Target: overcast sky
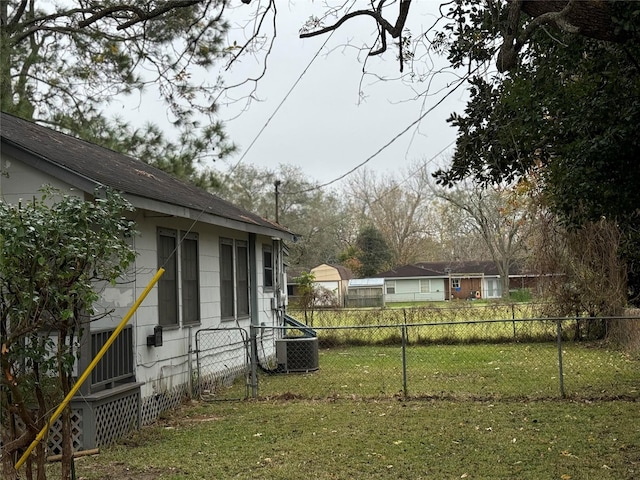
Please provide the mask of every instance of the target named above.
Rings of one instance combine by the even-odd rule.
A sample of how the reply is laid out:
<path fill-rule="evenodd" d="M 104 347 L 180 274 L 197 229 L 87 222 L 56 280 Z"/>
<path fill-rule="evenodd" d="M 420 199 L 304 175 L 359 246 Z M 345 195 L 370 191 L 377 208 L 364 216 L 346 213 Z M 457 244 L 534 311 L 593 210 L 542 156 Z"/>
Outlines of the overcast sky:
<path fill-rule="evenodd" d="M 323 11 L 323 2 L 278 2 L 277 38 L 268 61 L 267 73 L 257 86 L 257 95 L 262 101 L 252 103 L 249 109 L 238 116 L 239 105 L 223 106 L 220 111 L 231 139 L 240 150 L 225 162 L 217 162 L 215 168 L 224 171 L 240 162 L 274 169 L 280 164 L 300 166 L 308 180 L 327 184 L 365 162 L 366 167 L 382 174 L 401 170 L 420 160 L 436 158 L 438 162 L 451 155 L 456 132 L 445 121 L 453 111 L 463 112 L 465 94 L 462 86 L 419 123 L 373 159 L 367 160 L 436 104 L 450 88 L 446 87 L 457 79 L 451 72 L 440 74 L 430 79 L 429 88 L 426 82 L 411 84 L 397 80 L 383 82 L 362 73 L 366 56 L 355 47 L 374 42 L 376 29 L 372 18 L 363 18 L 348 22 L 335 32 L 323 48 L 327 35 L 306 39 L 299 39 L 299 30 L 309 15 Z M 408 25 L 415 35 L 433 23 L 441 0 L 416 0 L 412 5 Z M 369 57 L 365 68 L 370 73 L 395 79 L 400 76 L 396 50 L 390 41 L 389 50 L 381 57 Z M 223 76 L 229 85 L 258 72 L 258 63 L 251 57 L 246 57 Z M 239 3 L 231 19 L 232 25 L 237 28 L 252 9 Z M 239 30 L 233 29 L 229 40 L 243 41 Z M 432 95 L 416 99 L 416 92 L 422 92 L 428 89 Z M 353 9 L 366 8 L 368 2 L 359 1 Z M 421 68 L 426 70 L 429 60 L 421 60 Z M 309 65 L 308 69 L 288 96 L 290 90 Z M 446 60 L 433 59 L 441 63 L 438 68 L 446 65 Z M 359 98 L 361 88 L 366 98 Z M 242 96 L 240 89 L 235 95 Z"/>

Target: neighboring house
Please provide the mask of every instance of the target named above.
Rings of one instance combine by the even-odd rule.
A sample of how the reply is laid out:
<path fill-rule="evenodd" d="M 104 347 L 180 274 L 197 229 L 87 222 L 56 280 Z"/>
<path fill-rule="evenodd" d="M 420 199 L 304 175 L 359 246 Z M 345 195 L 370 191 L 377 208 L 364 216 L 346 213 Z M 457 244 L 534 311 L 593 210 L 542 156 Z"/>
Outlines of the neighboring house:
<path fill-rule="evenodd" d="M 384 299 L 386 303 L 430 301 L 440 301 L 456 299 L 493 299 L 502 297 L 500 277 L 494 261 L 469 261 L 467 262 L 424 262 L 398 267 L 374 276 L 384 279 Z M 535 276 L 523 272 L 518 266 L 513 266 L 510 275 L 510 289 L 531 288 L 535 283 Z"/>
<path fill-rule="evenodd" d="M 330 291 L 334 294 L 338 305 L 341 306 L 345 306 L 345 297 L 347 290 L 349 280 L 353 278 L 353 274 L 350 269 L 340 265 L 322 264 L 311 269 L 310 272 L 314 275 L 315 279 L 314 284 Z"/>
<path fill-rule="evenodd" d="M 138 233 L 133 242 L 137 256 L 129 277 L 119 285 L 105 287 L 101 292 L 100 306 L 115 313 L 90 323 L 89 334 L 83 336 L 77 372 L 83 371 L 161 266 L 167 270 L 92 375 L 82 388 L 82 395 L 72 404 L 83 438 L 78 448 L 91 448 L 111 441 L 134 425 L 149 423 L 165 410 L 179 404 L 188 393 L 197 370 L 195 349 L 211 348 L 210 355 L 235 349 L 243 350 L 248 342 L 202 347 L 199 335 L 222 327 L 226 332 L 243 330 L 248 336 L 250 326 L 281 326 L 286 301 L 285 242 L 296 240 L 291 232 L 282 226 L 241 209 L 218 197 L 181 181 L 141 161 L 3 113 L 1 118 L 0 201 L 13 203 L 39 196 L 41 186 L 50 185 L 65 193 L 92 200 L 97 187 L 110 187 L 120 192 L 136 208 L 131 217 L 136 223 Z M 241 352 L 225 365 L 225 375 L 243 370 L 245 358 Z"/>

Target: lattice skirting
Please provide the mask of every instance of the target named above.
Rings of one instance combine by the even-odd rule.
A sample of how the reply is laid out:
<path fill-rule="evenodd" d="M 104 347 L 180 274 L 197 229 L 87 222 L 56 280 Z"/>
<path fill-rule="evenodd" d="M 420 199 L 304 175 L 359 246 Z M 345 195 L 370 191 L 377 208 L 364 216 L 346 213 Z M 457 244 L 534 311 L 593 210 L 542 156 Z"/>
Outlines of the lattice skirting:
<path fill-rule="evenodd" d="M 82 441 L 83 435 L 83 412 L 78 410 L 72 409 L 71 416 L 72 444 L 74 451 L 83 450 L 83 445 Z M 59 418 L 50 428 L 48 434 L 47 451 L 46 455 L 54 455 L 62 453 L 62 423 Z M 22 432 L 25 430 L 25 426 L 22 420 L 18 417 L 16 417 L 16 428 L 18 432 Z M 0 443 L 0 450 L 2 446 Z"/>
<path fill-rule="evenodd" d="M 81 441 L 82 449 L 89 449 L 108 445 L 136 429 L 140 427 L 140 406 L 141 400 L 140 383 L 130 383 L 105 391 L 82 397 L 75 397 L 71 403 L 73 410 L 81 412 L 83 420 L 81 432 Z"/>
<path fill-rule="evenodd" d="M 73 450 L 79 451 L 108 445 L 143 425 L 151 424 L 164 412 L 178 407 L 191 395 L 186 384 L 177 386 L 164 392 L 141 399 L 140 383 L 132 383 L 84 397 L 75 397 L 71 402 L 72 414 Z M 62 422 L 58 419 L 49 430 L 47 450 L 48 455 L 60 454 L 62 449 Z M 239 367 L 237 372 L 226 372 L 224 379 L 211 379 L 212 384 L 222 381 L 226 384 L 246 371 Z M 24 426 L 19 420 L 17 428 L 23 430 Z"/>

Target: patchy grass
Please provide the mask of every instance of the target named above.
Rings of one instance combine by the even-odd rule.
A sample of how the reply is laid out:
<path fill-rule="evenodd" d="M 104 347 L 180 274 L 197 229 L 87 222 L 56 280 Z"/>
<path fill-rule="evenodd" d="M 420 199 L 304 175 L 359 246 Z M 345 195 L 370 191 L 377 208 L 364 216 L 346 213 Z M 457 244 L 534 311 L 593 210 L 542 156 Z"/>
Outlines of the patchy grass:
<path fill-rule="evenodd" d="M 319 371 L 306 374 L 278 375 L 260 375 L 258 386 L 259 395 L 263 397 L 276 397 L 287 392 L 301 398 L 376 398 L 404 395 L 404 373 L 409 397 L 437 398 L 508 400 L 557 398 L 561 397 L 557 345 L 538 343 L 529 344 L 511 343 L 512 344 L 412 345 L 406 349 L 406 372 L 403 372 L 401 347 L 397 346 L 379 346 L 339 347 L 319 350 Z M 571 343 L 563 346 L 564 393 L 571 398 L 595 399 L 624 397 L 636 399 L 640 398 L 638 382 L 640 359 L 625 353 L 609 349 L 604 345 L 584 343 Z M 232 390 L 227 393 L 238 397 L 241 392 Z M 234 389 L 243 387 L 237 384 Z"/>
<path fill-rule="evenodd" d="M 404 479 L 574 479 L 628 480 L 640 477 L 640 418 L 637 358 L 593 344 L 572 344 L 564 347 L 565 381 L 569 398 L 560 400 L 557 378 L 557 352 L 553 344 L 500 344 L 492 345 L 465 345 L 413 346 L 407 353 L 409 400 L 403 398 L 400 348 L 387 345 L 328 349 L 321 352 L 319 371 L 310 374 L 260 375 L 259 400 L 241 401 L 192 402 L 95 456 L 76 459 L 77 478 L 87 480 L 122 479 L 126 480 L 239 478 L 244 479 Z M 52 466 L 51 478 L 55 478 L 57 466 Z M 239 381 L 229 391 L 243 387 Z"/>
<path fill-rule="evenodd" d="M 640 410 L 636 402 L 614 401 L 600 403 L 564 401 L 518 402 L 499 402 L 405 401 L 387 399 L 378 401 L 321 400 L 283 400 L 205 403 L 194 403 L 136 433 L 118 445 L 102 449 L 99 456 L 76 459 L 77 477 L 87 480 L 124 479 L 209 479 L 213 478 L 268 479 L 298 479 L 302 477 L 317 479 L 490 479 L 582 479 L 621 480 L 637 478 L 640 474 Z"/>

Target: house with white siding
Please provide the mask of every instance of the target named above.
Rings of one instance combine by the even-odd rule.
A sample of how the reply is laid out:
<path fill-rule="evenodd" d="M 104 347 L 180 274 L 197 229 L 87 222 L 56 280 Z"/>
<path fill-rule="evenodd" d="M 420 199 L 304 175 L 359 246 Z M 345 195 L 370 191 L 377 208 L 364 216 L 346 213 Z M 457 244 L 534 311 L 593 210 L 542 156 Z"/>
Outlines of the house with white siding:
<path fill-rule="evenodd" d="M 165 268 L 165 273 L 130 320 L 129 324 L 82 388 L 81 395 L 72 405 L 77 424 L 84 433 L 80 447 L 85 449 L 109 442 L 131 426 L 151 422 L 161 412 L 178 404 L 191 392 L 198 368 L 195 357 L 206 354 L 217 355 L 238 350 L 241 354 L 229 356 L 224 373 L 227 377 L 246 368 L 244 350 L 252 327 L 282 326 L 286 294 L 285 254 L 287 242 L 295 241 L 295 235 L 283 226 L 237 207 L 217 196 L 183 182 L 139 160 L 7 114 L 2 113 L 0 125 L 1 139 L 0 162 L 0 202 L 15 203 L 40 196 L 39 190 L 47 184 L 65 193 L 91 200 L 99 188 L 109 187 L 122 193 L 135 209 L 131 215 L 138 233 L 132 241 L 137 257 L 128 277 L 117 285 L 102 288 L 99 306 L 103 311 L 112 313 L 89 323 L 81 341 L 77 372 L 84 370 L 160 267 Z M 231 340 L 205 347 L 198 343 L 202 336 L 223 329 Z M 218 375 L 212 370 L 207 375 Z"/>
<path fill-rule="evenodd" d="M 500 276 L 494 261 L 461 261 L 459 262 L 424 262 L 396 267 L 388 271 L 379 273 L 374 277 L 384 279 L 384 303 L 435 301 L 440 301 L 460 299 L 497 299 L 502 297 L 502 289 Z M 527 273 L 518 265 L 513 265 L 509 277 L 510 289 L 533 288 L 537 283 L 537 275 Z"/>

